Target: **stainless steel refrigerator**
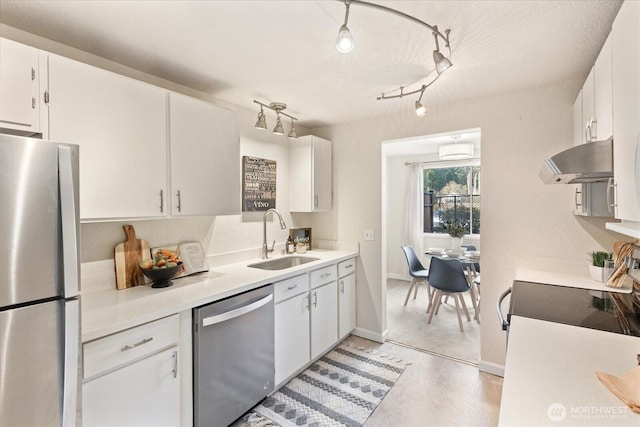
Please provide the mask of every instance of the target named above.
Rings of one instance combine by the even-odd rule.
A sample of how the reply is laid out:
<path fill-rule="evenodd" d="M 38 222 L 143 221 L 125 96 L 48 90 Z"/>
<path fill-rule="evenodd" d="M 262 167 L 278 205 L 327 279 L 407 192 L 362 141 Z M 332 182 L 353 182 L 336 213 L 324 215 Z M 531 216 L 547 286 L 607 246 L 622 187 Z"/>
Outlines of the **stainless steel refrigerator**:
<path fill-rule="evenodd" d="M 79 266 L 78 146 L 9 135 L 0 135 L 0 427 L 27 426 L 75 426 L 79 395 L 80 315 L 78 294 L 80 285 Z"/>

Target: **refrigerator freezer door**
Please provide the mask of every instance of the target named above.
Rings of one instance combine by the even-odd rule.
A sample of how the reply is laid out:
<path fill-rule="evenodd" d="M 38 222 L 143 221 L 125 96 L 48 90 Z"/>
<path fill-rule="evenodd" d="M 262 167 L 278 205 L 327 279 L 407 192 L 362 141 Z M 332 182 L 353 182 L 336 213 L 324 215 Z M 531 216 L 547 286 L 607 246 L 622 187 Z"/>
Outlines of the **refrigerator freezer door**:
<path fill-rule="evenodd" d="M 0 426 L 61 426 L 62 390 L 61 381 L 63 368 L 62 359 L 63 347 L 59 345 L 63 338 L 63 301 L 59 300 L 25 307 L 17 308 L 0 312 L 0 348 L 2 352 L 0 363 Z M 77 369 L 77 364 L 65 367 L 67 369 Z"/>
<path fill-rule="evenodd" d="M 0 252 L 3 258 L 3 266 L 0 270 L 0 308 L 41 299 L 59 296 L 62 291 L 60 284 L 62 264 L 58 180 L 58 145 L 47 141 L 4 135 L 0 135 L 0 194 L 2 198 L 0 205 Z"/>

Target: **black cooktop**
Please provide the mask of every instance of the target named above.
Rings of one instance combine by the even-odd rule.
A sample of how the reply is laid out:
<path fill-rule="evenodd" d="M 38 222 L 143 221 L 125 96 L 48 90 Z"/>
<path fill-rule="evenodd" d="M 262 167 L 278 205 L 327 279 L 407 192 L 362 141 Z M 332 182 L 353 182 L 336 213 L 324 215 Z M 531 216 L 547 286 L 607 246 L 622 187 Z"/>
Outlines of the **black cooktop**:
<path fill-rule="evenodd" d="M 514 281 L 512 288 L 509 312 L 508 316 L 514 315 L 566 324 L 628 335 L 640 336 L 640 292 L 626 294 L 614 292 L 596 291 L 585 289 L 526 282 Z"/>

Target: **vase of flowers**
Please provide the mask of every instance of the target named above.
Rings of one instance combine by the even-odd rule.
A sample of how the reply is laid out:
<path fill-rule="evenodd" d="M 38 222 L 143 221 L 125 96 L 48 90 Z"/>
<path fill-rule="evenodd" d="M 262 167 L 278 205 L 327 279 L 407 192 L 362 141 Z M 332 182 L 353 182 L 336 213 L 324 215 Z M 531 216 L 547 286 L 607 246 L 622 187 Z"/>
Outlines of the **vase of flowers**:
<path fill-rule="evenodd" d="M 452 253 L 456 253 L 457 254 L 461 253 L 462 237 L 466 234 L 467 228 L 464 223 L 460 221 L 455 220 L 453 221 L 446 221 L 444 225 L 445 231 L 450 235 L 452 239 L 451 248 Z"/>

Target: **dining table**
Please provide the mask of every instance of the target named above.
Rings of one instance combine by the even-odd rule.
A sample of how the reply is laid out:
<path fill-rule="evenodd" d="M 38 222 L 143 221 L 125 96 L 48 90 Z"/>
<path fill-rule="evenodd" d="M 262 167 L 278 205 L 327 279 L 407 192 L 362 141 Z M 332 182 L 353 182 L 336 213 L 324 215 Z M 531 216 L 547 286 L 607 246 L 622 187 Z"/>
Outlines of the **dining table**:
<path fill-rule="evenodd" d="M 455 252 L 451 249 L 439 248 L 428 248 L 423 254 L 428 257 L 437 257 L 443 259 L 457 259 L 462 265 L 468 282 L 470 287 L 470 292 L 475 310 L 474 319 L 480 324 L 480 291 L 479 287 L 480 283 L 480 251 L 469 251 L 465 249 L 459 252 Z"/>

